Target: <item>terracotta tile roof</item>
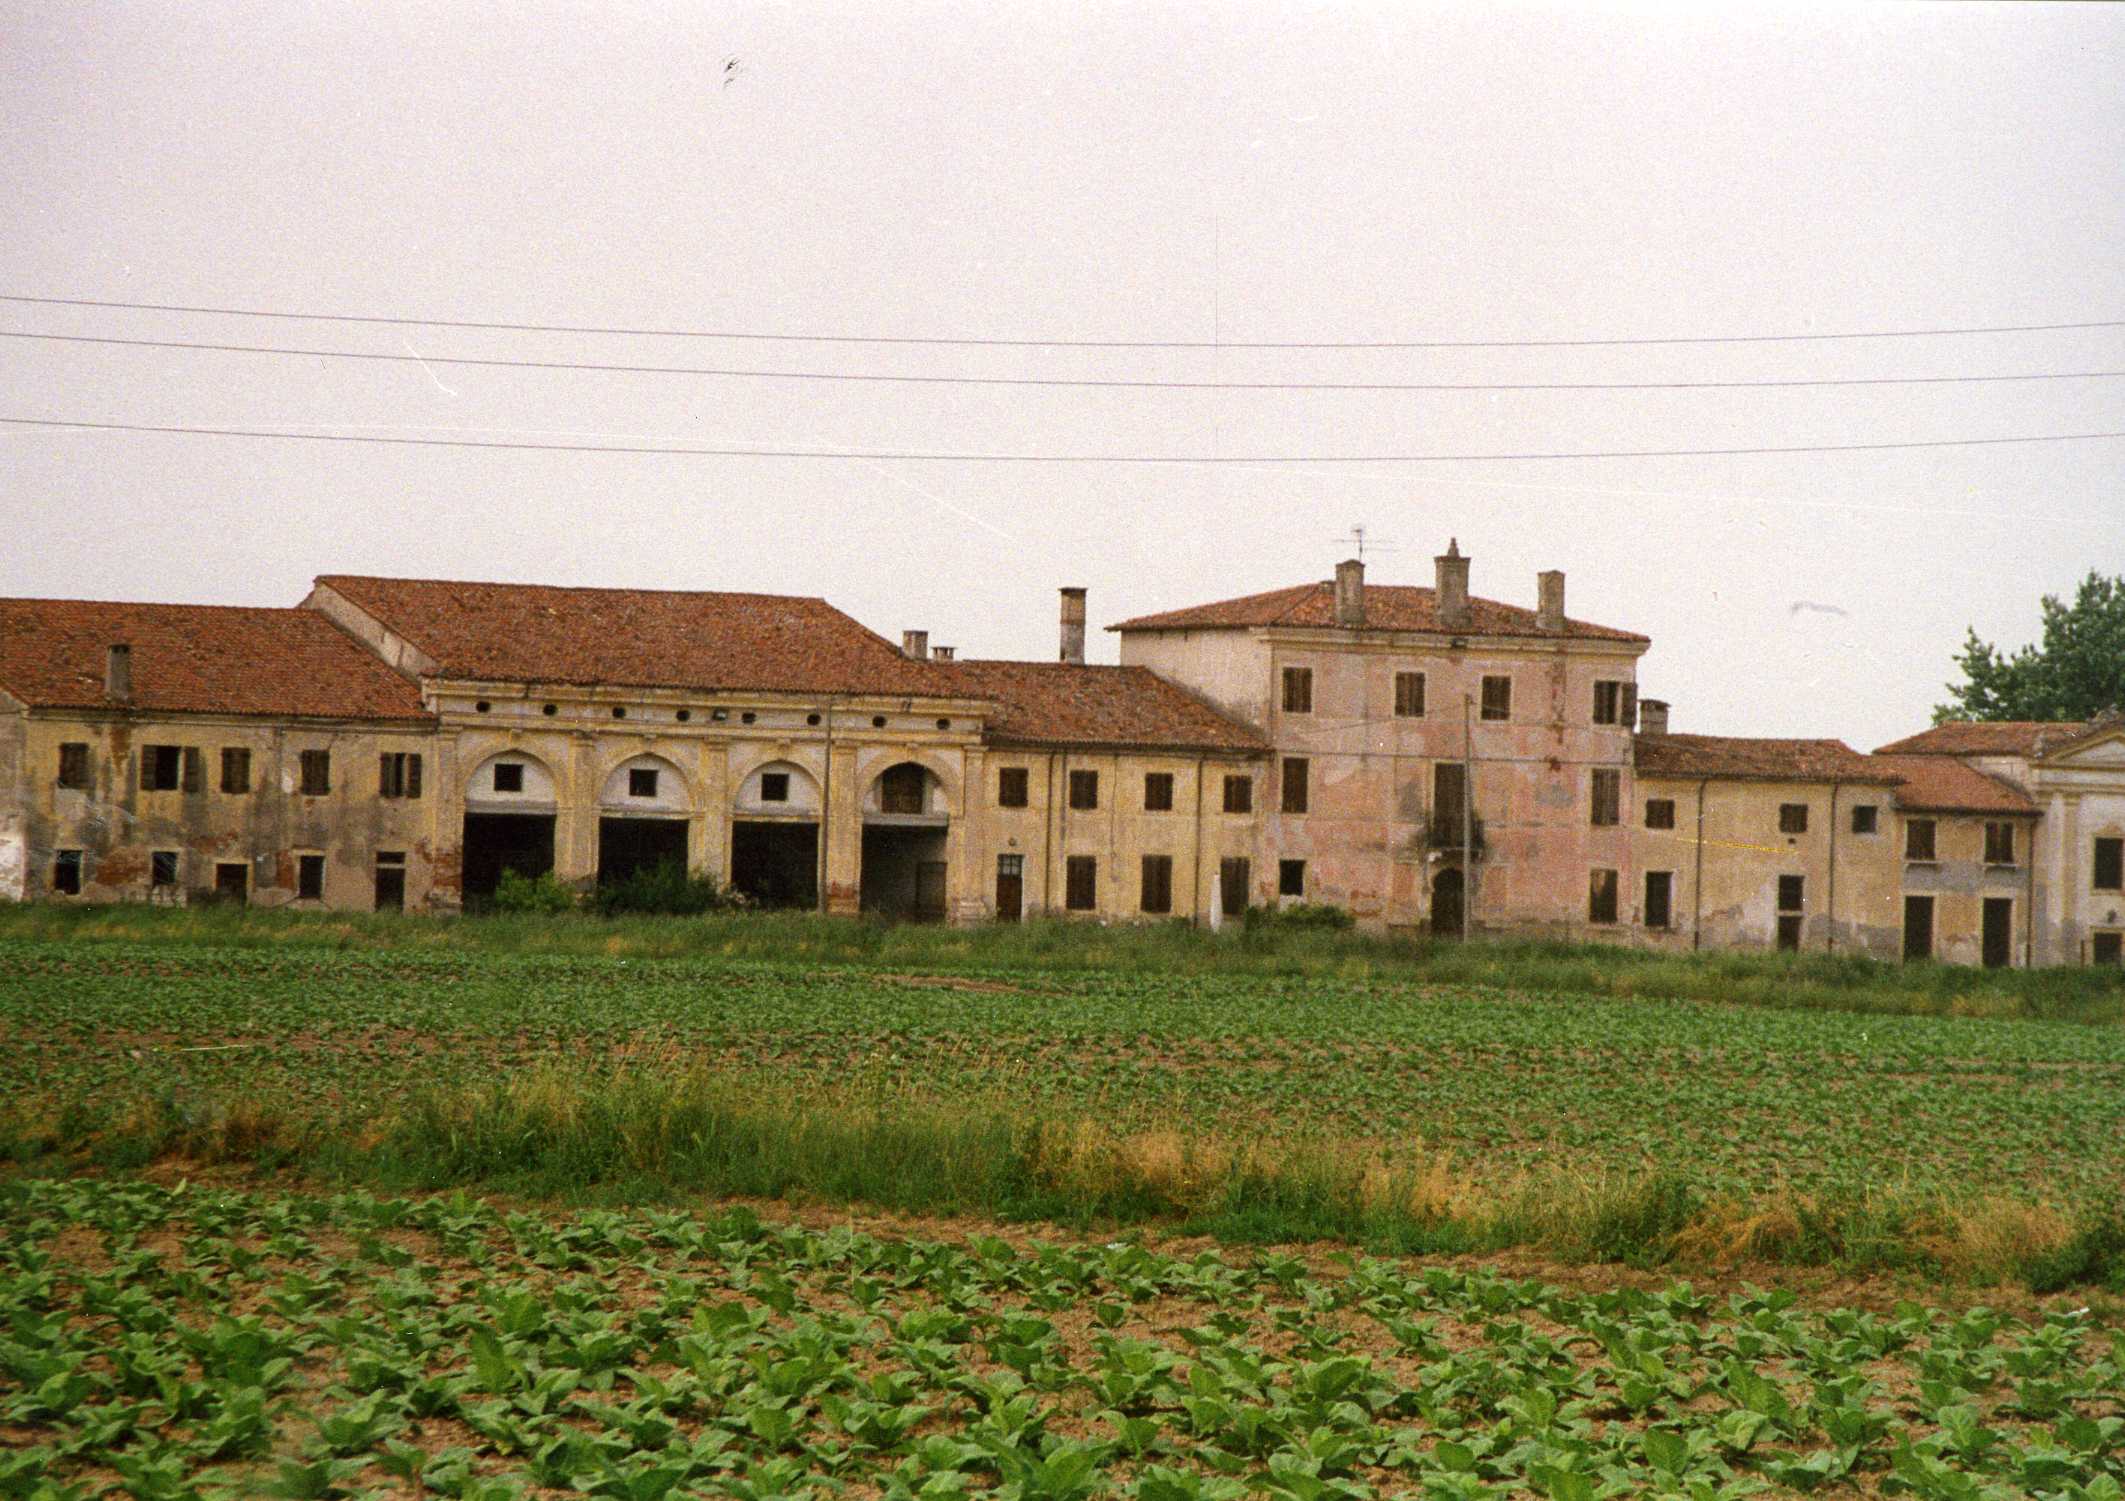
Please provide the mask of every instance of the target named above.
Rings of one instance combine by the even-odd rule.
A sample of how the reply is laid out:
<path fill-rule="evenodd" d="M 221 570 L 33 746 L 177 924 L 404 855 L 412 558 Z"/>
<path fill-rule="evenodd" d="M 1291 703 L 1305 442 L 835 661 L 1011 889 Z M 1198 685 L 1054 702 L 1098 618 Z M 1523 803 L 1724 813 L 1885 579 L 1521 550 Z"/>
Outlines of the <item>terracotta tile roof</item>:
<path fill-rule="evenodd" d="M 2057 744 L 2078 737 L 2090 727 L 2086 722 L 2074 721 L 1951 721 L 1878 748 L 1877 754 L 1972 755 L 2008 755 L 2028 757 L 2039 755 L 2047 744 Z"/>
<path fill-rule="evenodd" d="M 1329 580 L 1131 619 L 1107 628 L 1114 631 L 1272 626 L 1330 627 L 1335 623 L 1333 580 Z M 1552 636 L 1538 628 L 1536 611 L 1485 599 L 1470 598 L 1471 623 L 1464 629 L 1449 630 L 1437 622 L 1435 590 L 1421 586 L 1364 585 L 1366 630 L 1448 634 Z M 1565 637 L 1649 643 L 1645 635 L 1567 619 Z"/>
<path fill-rule="evenodd" d="M 2034 815 L 2038 811 L 2033 801 L 2016 788 L 1951 757 L 1936 755 L 1893 755 L 1878 753 L 1869 758 L 1903 780 L 1892 793 L 1896 805 L 1907 810 L 1973 813 Z"/>
<path fill-rule="evenodd" d="M 1222 751 L 1266 754 L 1268 744 L 1253 730 L 1142 667 L 963 659 L 939 665 L 951 674 L 963 694 L 993 699 L 1000 711 L 989 719 L 986 739 L 999 744 Z"/>
<path fill-rule="evenodd" d="M 317 580 L 372 615 L 438 663 L 438 675 L 446 678 L 712 690 L 950 696 L 954 686 L 932 663 L 908 658 L 898 648 L 819 598 L 737 593 L 586 588 L 325 575 Z"/>
<path fill-rule="evenodd" d="M 1896 775 L 1836 739 L 1768 739 L 1672 734 L 1659 736 L 1639 735 L 1634 742 L 1634 767 L 1639 776 L 1704 777 L 1747 780 L 1895 782 Z"/>
<path fill-rule="evenodd" d="M 103 709 L 107 649 L 114 643 L 132 647 L 133 708 L 140 711 L 387 720 L 429 720 L 418 690 L 312 610 L 34 599 L 0 601 L 0 687 L 36 708 Z"/>

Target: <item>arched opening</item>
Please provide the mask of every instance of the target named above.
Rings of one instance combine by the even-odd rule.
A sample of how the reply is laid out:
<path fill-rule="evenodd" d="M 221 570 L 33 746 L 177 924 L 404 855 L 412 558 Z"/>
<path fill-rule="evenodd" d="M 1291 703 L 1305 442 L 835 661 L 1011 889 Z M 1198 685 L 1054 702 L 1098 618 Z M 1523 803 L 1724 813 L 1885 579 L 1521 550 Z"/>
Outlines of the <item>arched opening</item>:
<path fill-rule="evenodd" d="M 809 771 L 793 762 L 775 759 L 752 769 L 741 780 L 734 800 L 731 852 L 731 886 L 762 908 L 810 908 L 818 906 L 818 881 L 820 786 Z"/>
<path fill-rule="evenodd" d="M 677 766 L 662 757 L 646 753 L 627 758 L 608 772 L 600 795 L 598 885 L 609 886 L 623 883 L 638 875 L 670 864 L 684 870 L 688 863 L 688 836 L 691 799 L 684 776 Z"/>
<path fill-rule="evenodd" d="M 466 906 L 476 908 L 490 902 L 505 871 L 533 878 L 553 871 L 555 863 L 555 782 L 549 769 L 535 757 L 512 750 L 492 756 L 476 767 L 467 781 L 461 844 L 461 892 Z"/>
<path fill-rule="evenodd" d="M 1434 937 L 1461 938 L 1464 907 L 1464 873 L 1457 867 L 1450 866 L 1441 870 L 1433 880 L 1431 896 L 1431 930 Z"/>
<path fill-rule="evenodd" d="M 904 761 L 885 768 L 871 781 L 864 798 L 860 904 L 864 910 L 916 921 L 941 921 L 947 914 L 946 846 L 949 821 L 945 789 L 939 776 L 916 761 Z"/>

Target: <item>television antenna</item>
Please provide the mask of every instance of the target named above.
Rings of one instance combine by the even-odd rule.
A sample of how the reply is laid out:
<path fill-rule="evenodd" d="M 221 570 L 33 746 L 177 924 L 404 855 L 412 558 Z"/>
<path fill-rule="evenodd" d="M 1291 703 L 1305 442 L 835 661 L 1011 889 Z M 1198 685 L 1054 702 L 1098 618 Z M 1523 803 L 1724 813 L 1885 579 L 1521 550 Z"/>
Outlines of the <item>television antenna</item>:
<path fill-rule="evenodd" d="M 1370 551 L 1376 553 L 1389 553 L 1400 550 L 1400 544 L 1376 540 L 1369 535 L 1367 527 L 1361 523 L 1352 525 L 1348 534 L 1334 539 L 1338 545 L 1346 545 L 1354 549 L 1357 559 L 1362 562 Z"/>

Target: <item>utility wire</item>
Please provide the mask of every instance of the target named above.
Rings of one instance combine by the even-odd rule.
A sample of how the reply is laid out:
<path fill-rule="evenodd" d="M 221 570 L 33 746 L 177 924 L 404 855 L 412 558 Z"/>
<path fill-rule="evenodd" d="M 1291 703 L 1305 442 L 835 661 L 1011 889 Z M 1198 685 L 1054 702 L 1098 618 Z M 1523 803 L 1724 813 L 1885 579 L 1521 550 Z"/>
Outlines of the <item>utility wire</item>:
<path fill-rule="evenodd" d="M 459 439 L 87 421 L 0 416 L 0 426 L 83 431 L 190 435 L 447 448 L 718 457 L 926 461 L 980 463 L 1090 463 L 1164 465 L 1286 465 L 1524 461 L 1727 456 L 1903 450 L 2122 439 L 2125 431 L 1838 444 L 1511 453 L 1302 455 L 1205 455 L 1075 454 L 709 447 L 650 444 L 587 444 Z"/>
<path fill-rule="evenodd" d="M 2125 370 L 2106 370 L 1965 375 L 1790 379 L 1595 382 L 1277 382 L 957 376 L 774 370 L 697 366 L 452 356 L 0 330 L 0 338 L 140 348 L 431 365 L 798 381 L 1027 387 L 1353 392 L 1511 392 L 1734 389 L 1923 385 L 2099 379 L 2125 377 Z"/>
<path fill-rule="evenodd" d="M 1499 340 L 1244 341 L 1230 340 L 1120 340 L 831 334 L 552 324 L 293 311 L 38 296 L 0 293 L 0 301 L 40 305 L 292 320 L 497 331 L 880 345 L 941 345 L 987 347 L 1233 350 L 1525 348 L 1555 348 L 1739 344 L 2028 333 L 2125 327 L 2125 319 L 2033 324 L 1751 335 Z"/>

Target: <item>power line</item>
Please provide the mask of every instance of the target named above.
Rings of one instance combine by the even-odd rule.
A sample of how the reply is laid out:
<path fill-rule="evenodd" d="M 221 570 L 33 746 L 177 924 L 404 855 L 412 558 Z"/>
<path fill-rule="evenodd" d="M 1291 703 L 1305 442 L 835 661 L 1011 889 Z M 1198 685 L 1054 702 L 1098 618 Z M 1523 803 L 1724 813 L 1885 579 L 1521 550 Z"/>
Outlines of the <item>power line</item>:
<path fill-rule="evenodd" d="M 795 333 L 742 330 L 552 324 L 313 312 L 0 294 L 0 301 L 40 305 L 272 319 L 496 331 L 878 345 L 940 345 L 985 347 L 1224 350 L 1554 348 L 1740 344 L 2029 333 L 2125 327 L 2125 319 L 2034 324 L 1746 335 L 1497 340 L 1240 341 L 1079 339 Z"/>
<path fill-rule="evenodd" d="M 1905 450 L 2125 439 L 2125 431 L 1813 445 L 1788 445 L 1705 448 L 1450 454 L 1246 455 L 1044 454 L 981 452 L 752 448 L 635 444 L 589 444 L 408 437 L 404 436 L 120 423 L 0 416 L 0 425 L 31 428 L 449 448 L 716 457 L 996 463 L 1089 463 L 1165 465 L 1283 465 L 1529 461 L 1729 456 Z"/>
<path fill-rule="evenodd" d="M 1673 390 L 1924 385 L 2099 379 L 2125 377 L 2125 370 L 1926 376 L 1737 380 L 1585 382 L 1276 382 L 962 376 L 771 370 L 700 366 L 452 356 L 0 330 L 0 338 L 157 349 L 430 365 L 803 381 L 1029 387 L 1352 392 L 1503 392 Z"/>

